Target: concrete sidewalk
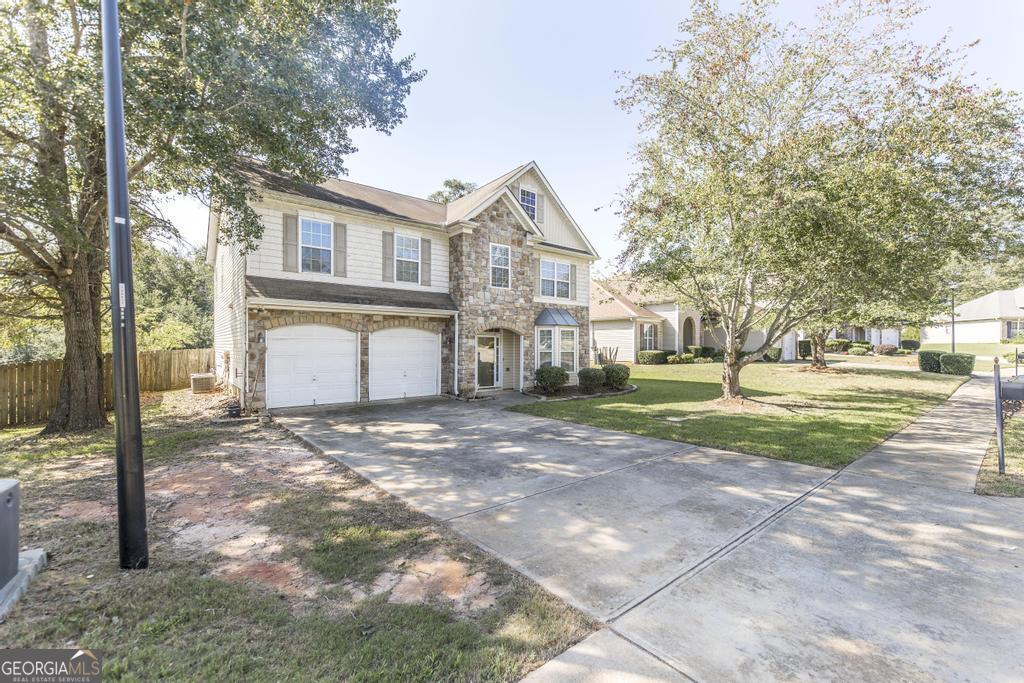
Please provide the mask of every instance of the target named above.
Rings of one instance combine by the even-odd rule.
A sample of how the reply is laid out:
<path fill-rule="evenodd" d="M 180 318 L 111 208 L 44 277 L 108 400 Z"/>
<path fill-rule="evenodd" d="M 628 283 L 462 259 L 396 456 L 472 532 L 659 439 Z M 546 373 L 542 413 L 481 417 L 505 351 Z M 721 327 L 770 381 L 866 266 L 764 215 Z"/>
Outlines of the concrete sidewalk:
<path fill-rule="evenodd" d="M 897 479 L 916 484 L 965 492 L 974 492 L 977 473 L 995 431 L 993 383 L 991 378 L 976 377 L 967 381 L 943 403 L 927 413 L 846 468 L 845 473 Z"/>

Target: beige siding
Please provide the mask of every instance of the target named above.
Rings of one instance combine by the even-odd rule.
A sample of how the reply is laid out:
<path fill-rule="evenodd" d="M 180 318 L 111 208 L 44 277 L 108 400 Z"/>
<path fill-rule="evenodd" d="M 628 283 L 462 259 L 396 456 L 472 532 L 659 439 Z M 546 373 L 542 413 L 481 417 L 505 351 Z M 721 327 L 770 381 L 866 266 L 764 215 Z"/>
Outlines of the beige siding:
<path fill-rule="evenodd" d="M 609 349 L 609 352 L 617 362 L 633 362 L 635 358 L 635 326 L 633 320 L 625 319 L 623 320 L 611 320 L 593 321 L 592 326 L 592 348 L 596 350 Z"/>
<path fill-rule="evenodd" d="M 514 332 L 507 330 L 502 330 L 501 344 L 502 354 L 502 387 L 505 389 L 516 389 L 519 380 L 520 366 L 520 355 L 519 336 Z"/>
<path fill-rule="evenodd" d="M 590 296 L 590 261 L 584 259 L 538 250 L 534 253 L 538 259 L 551 260 L 576 266 L 576 297 L 572 299 L 536 296 L 534 298 L 535 302 L 557 305 L 572 305 L 589 306 Z M 535 265 L 534 277 L 537 277 Z"/>
<path fill-rule="evenodd" d="M 240 392 L 244 390 L 245 370 L 245 351 L 246 321 L 244 291 L 245 258 L 238 245 L 222 245 L 217 247 L 214 275 L 214 309 L 213 320 L 215 361 L 218 377 Z"/>
<path fill-rule="evenodd" d="M 1006 335 L 1006 320 L 978 320 L 976 321 L 957 321 L 955 327 L 955 335 L 957 343 L 979 343 L 998 344 Z M 951 342 L 952 332 L 951 325 L 947 322 L 946 324 L 924 327 L 920 331 L 922 344 L 943 343 L 947 344 Z"/>
<path fill-rule="evenodd" d="M 660 349 L 669 350 L 680 352 L 679 331 L 681 323 L 677 304 L 673 303 L 652 304 L 645 308 L 662 316 L 664 319 L 660 329 L 661 334 L 658 343 Z"/>
<path fill-rule="evenodd" d="M 254 205 L 264 224 L 264 233 L 258 249 L 247 260 L 248 275 L 253 275 L 403 289 L 443 292 L 449 291 L 449 245 L 447 235 L 440 231 L 414 228 L 372 219 L 303 208 L 275 201 Z M 287 272 L 283 270 L 282 255 L 282 216 L 286 212 L 347 224 L 347 278 L 323 274 Z M 382 256 L 383 234 L 386 230 L 431 239 L 431 286 L 425 286 L 407 283 L 383 281 Z"/>
<path fill-rule="evenodd" d="M 548 195 L 541 180 L 532 169 L 520 177 L 512 192 L 518 197 L 518 188 L 525 188 L 545 195 L 544 219 L 539 225 L 544 235 L 543 241 L 578 249 L 587 249 L 587 245 L 573 226 L 571 220 L 559 208 L 554 198 Z"/>

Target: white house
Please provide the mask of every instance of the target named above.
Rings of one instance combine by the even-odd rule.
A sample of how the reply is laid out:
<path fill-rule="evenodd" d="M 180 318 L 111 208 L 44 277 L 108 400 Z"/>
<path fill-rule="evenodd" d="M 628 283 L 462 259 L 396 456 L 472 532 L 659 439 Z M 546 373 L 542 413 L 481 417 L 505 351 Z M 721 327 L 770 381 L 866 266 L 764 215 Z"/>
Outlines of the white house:
<path fill-rule="evenodd" d="M 707 325 L 698 311 L 679 304 L 677 300 L 660 296 L 645 297 L 632 291 L 636 288 L 620 280 L 593 280 L 591 284 L 590 306 L 591 336 L 595 358 L 636 363 L 637 353 L 644 350 L 667 350 L 682 354 L 689 346 L 700 346 L 721 349 L 723 336 L 718 327 Z M 797 351 L 797 333 L 789 332 L 776 346 L 782 346 L 782 360 L 795 360 Z M 750 351 L 760 347 L 766 337 L 764 332 L 752 331 L 742 350 Z"/>
<path fill-rule="evenodd" d="M 598 255 L 535 162 L 513 169 L 462 198 L 443 204 L 338 179 L 312 186 L 253 163 L 248 173 L 261 198 L 252 204 L 265 228 L 255 250 L 245 254 L 238 244 L 222 244 L 221 217 L 214 212 L 209 225 L 207 259 L 214 269 L 214 342 L 218 375 L 249 411 L 436 395 L 524 389 L 532 383 L 536 367 L 558 364 L 567 370 L 573 382 L 579 369 L 589 365 L 589 268 Z"/>
<path fill-rule="evenodd" d="M 957 343 L 986 343 L 997 344 L 1003 339 L 1011 339 L 1024 333 L 1024 286 L 1016 289 L 995 291 L 956 306 L 955 334 Z M 922 343 L 950 343 L 953 333 L 951 317 L 938 318 L 930 325 L 920 329 Z"/>

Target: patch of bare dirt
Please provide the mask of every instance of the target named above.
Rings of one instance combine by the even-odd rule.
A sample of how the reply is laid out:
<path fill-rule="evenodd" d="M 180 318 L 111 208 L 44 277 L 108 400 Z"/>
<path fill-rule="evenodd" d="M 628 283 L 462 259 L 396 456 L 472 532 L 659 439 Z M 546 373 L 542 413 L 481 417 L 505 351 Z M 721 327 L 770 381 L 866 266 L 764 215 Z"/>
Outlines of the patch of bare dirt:
<path fill-rule="evenodd" d="M 116 510 L 113 506 L 94 500 L 76 500 L 61 505 L 56 511 L 57 516 L 63 519 L 73 519 L 79 521 L 92 522 L 109 521 L 116 518 Z"/>

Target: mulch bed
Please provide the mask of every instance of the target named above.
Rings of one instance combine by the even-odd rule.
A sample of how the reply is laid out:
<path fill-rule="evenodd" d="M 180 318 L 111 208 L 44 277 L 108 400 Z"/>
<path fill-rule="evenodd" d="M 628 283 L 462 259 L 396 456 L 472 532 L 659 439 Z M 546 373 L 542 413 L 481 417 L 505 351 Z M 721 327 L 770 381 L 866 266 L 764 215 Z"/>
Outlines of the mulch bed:
<path fill-rule="evenodd" d="M 631 393 L 637 390 L 636 385 L 629 384 L 625 389 L 619 390 L 608 390 L 600 392 L 587 394 L 580 391 L 578 385 L 568 385 L 564 386 L 554 393 L 550 394 L 546 394 L 535 391 L 526 391 L 527 394 L 547 401 L 558 400 L 587 399 L 615 396 Z"/>

